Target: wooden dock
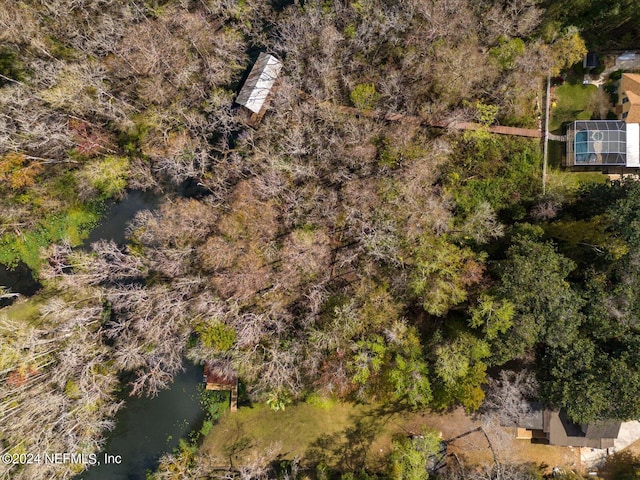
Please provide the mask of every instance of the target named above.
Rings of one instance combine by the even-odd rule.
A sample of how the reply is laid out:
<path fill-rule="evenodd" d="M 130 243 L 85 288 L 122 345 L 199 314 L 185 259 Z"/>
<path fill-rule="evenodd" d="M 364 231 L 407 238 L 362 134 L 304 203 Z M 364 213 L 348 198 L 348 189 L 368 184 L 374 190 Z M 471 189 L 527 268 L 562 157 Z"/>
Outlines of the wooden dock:
<path fill-rule="evenodd" d="M 238 394 L 238 380 L 237 375 L 231 373 L 225 368 L 220 368 L 212 362 L 208 362 L 204 364 L 203 380 L 206 384 L 206 390 L 221 391 L 230 391 L 230 412 L 237 412 Z"/>
<path fill-rule="evenodd" d="M 465 130 L 478 130 L 484 128 L 488 130 L 489 132 L 502 135 L 508 135 L 533 138 L 542 138 L 544 135 L 542 131 L 538 129 L 530 129 L 497 125 L 490 125 L 488 126 L 472 122 L 453 122 L 448 124 L 439 123 L 431 126 L 446 128 Z"/>
<path fill-rule="evenodd" d="M 398 113 L 391 113 L 372 110 L 360 110 L 354 107 L 335 105 L 328 102 L 321 102 L 319 105 L 344 114 L 393 122 L 398 122 L 410 124 L 414 124 L 428 127 L 458 130 L 476 130 L 485 129 L 490 132 L 495 134 L 516 136 L 532 138 L 543 138 L 544 134 L 542 130 L 538 129 L 530 129 L 497 125 L 485 125 L 473 122 L 461 122 L 457 121 L 447 122 L 432 122 L 417 116 L 406 115 Z"/>

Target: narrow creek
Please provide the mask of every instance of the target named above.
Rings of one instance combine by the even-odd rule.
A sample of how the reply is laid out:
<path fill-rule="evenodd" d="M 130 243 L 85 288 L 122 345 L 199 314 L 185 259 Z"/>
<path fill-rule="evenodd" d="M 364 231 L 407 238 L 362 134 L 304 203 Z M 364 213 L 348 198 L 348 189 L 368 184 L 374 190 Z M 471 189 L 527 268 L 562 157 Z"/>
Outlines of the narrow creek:
<path fill-rule="evenodd" d="M 177 447 L 179 439 L 200 426 L 204 418 L 204 413 L 199 403 L 197 387 L 202 381 L 202 369 L 189 363 L 184 363 L 185 371 L 176 375 L 170 389 L 162 391 L 154 398 L 126 397 L 124 407 L 115 418 L 116 428 L 109 434 L 105 449 L 97 456 L 101 460 L 107 454 L 121 459 L 121 463 L 102 464 L 94 467 L 77 476 L 75 480 L 144 480 L 148 469 L 155 468 L 161 456 Z M 157 209 L 159 201 L 156 195 L 148 192 L 130 191 L 123 200 L 108 207 L 100 223 L 90 234 L 83 244 L 84 249 L 99 240 L 112 240 L 122 246 L 126 241 L 126 227 L 138 211 Z"/>
<path fill-rule="evenodd" d="M 185 363 L 185 371 L 177 375 L 170 389 L 162 391 L 154 398 L 128 397 L 125 405 L 115 418 L 116 428 L 110 434 L 105 449 L 97 456 L 101 461 L 105 454 L 122 459 L 120 464 L 103 464 L 91 468 L 78 476 L 74 480 L 145 480 L 146 470 L 155 468 L 161 456 L 177 447 L 180 438 L 185 437 L 192 431 L 199 428 L 204 418 L 204 413 L 198 399 L 198 386 L 202 381 L 202 368 Z"/>
<path fill-rule="evenodd" d="M 105 454 L 121 459 L 120 463 L 100 464 L 76 476 L 73 480 L 145 480 L 147 470 L 156 468 L 161 455 L 172 452 L 178 445 L 179 439 L 200 426 L 204 418 L 204 413 L 199 401 L 198 386 L 202 381 L 202 368 L 185 362 L 183 372 L 176 375 L 170 389 L 161 392 L 154 398 L 125 397 L 125 404 L 115 418 L 116 427 L 107 437 L 105 448 L 98 456 L 99 460 L 103 459 Z M 103 239 L 112 240 L 122 246 L 126 241 L 126 228 L 137 212 L 146 209 L 153 210 L 158 207 L 159 197 L 153 193 L 130 190 L 121 201 L 108 205 L 99 225 L 93 230 L 80 248 L 88 249 L 93 242 Z M 35 294 L 42 286 L 34 279 L 27 265 L 19 265 L 16 269 L 8 270 L 0 265 L 0 284 L 25 297 Z"/>
<path fill-rule="evenodd" d="M 125 406 L 115 417 L 116 427 L 109 435 L 104 449 L 97 458 L 103 460 L 105 454 L 121 459 L 121 463 L 100 464 L 75 477 L 78 480 L 144 480 L 147 470 L 156 468 L 161 455 L 170 452 L 178 446 L 178 441 L 200 426 L 204 418 L 204 414 L 199 402 L 197 386 L 202 382 L 202 368 L 185 362 L 185 371 L 176 375 L 170 389 L 162 391 L 154 398 L 125 397 Z M 158 206 L 158 198 L 154 193 L 135 191 L 130 191 L 123 200 L 108 207 L 101 222 L 90 234 L 83 245 L 86 249 L 94 242 L 101 240 L 112 240 L 121 246 L 126 242 L 126 226 L 140 210 L 155 210 Z"/>

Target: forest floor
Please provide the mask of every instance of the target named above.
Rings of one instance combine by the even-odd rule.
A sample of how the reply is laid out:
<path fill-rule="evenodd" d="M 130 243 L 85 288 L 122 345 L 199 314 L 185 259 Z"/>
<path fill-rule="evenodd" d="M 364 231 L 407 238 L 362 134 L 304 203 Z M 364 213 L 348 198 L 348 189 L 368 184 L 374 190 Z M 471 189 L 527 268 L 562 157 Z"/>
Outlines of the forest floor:
<path fill-rule="evenodd" d="M 548 471 L 557 466 L 567 469 L 580 469 L 579 449 L 535 444 L 515 439 L 515 432 L 511 429 L 481 422 L 479 418 L 468 415 L 460 408 L 441 414 L 426 411 L 418 412 L 394 411 L 378 405 L 359 405 L 340 403 L 318 406 L 303 403 L 288 407 L 285 411 L 276 412 L 263 405 L 240 408 L 237 413 L 225 415 L 205 439 L 201 448 L 204 453 L 220 460 L 220 465 L 239 464 L 270 450 L 282 460 L 301 459 L 301 465 L 323 463 L 330 466 L 377 469 L 383 468 L 394 434 L 418 434 L 426 428 L 438 430 L 445 441 L 461 436 L 449 444 L 448 453 L 455 453 L 458 458 L 489 465 L 494 460 L 487 439 L 490 440 L 499 460 L 517 463 L 533 462 Z M 477 430 L 482 425 L 486 434 Z"/>

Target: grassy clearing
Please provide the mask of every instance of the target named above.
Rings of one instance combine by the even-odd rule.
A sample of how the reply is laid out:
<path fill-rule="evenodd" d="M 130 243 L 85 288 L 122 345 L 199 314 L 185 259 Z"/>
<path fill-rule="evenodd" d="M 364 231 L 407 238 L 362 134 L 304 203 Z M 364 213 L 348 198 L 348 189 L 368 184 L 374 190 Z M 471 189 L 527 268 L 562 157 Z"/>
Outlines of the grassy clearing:
<path fill-rule="evenodd" d="M 549 169 L 547 176 L 547 190 L 549 193 L 556 194 L 563 198 L 574 194 L 582 184 L 591 183 L 604 183 L 608 180 L 607 176 L 600 172 L 578 172 L 564 171 L 553 169 Z"/>
<path fill-rule="evenodd" d="M 202 450 L 222 460 L 233 459 L 234 463 L 248 457 L 253 452 L 261 452 L 276 445 L 278 450 L 286 459 L 317 457 L 312 451 L 325 444 L 324 439 L 332 438 L 332 444 L 337 445 L 346 441 L 345 431 L 369 416 L 370 408 L 360 405 L 338 403 L 325 407 L 301 403 L 277 412 L 264 405 L 240 408 L 237 413 L 225 415 L 204 440 Z M 336 452 L 326 455 L 326 464 L 335 464 L 339 461 Z"/>
<path fill-rule="evenodd" d="M 481 423 L 459 409 L 440 414 L 423 411 L 419 412 L 393 411 L 378 405 L 359 405 L 340 403 L 318 406 L 301 403 L 287 407 L 285 411 L 274 412 L 264 405 L 240 408 L 237 413 L 227 414 L 210 430 L 201 447 L 202 452 L 216 459 L 218 465 L 238 465 L 255 457 L 271 447 L 280 460 L 290 460 L 297 456 L 304 467 L 321 463 L 330 466 L 356 471 L 365 466 L 372 470 L 384 470 L 390 447 L 391 438 L 396 434 L 419 434 L 424 427 L 441 431 L 443 439 L 461 438 L 450 444 L 451 451 L 474 462 L 489 464 L 493 459 L 484 435 L 480 432 L 468 433 L 475 430 Z M 494 443 L 500 445 L 501 454 L 515 462 L 533 462 L 551 467 L 559 465 L 575 467 L 575 454 L 568 448 L 532 444 L 516 440 L 513 430 L 496 427 L 488 430 L 488 434 Z"/>
<path fill-rule="evenodd" d="M 593 85 L 586 85 L 565 83 L 555 88 L 552 99 L 555 103 L 555 107 L 551 106 L 550 131 L 554 133 L 561 134 L 561 128 L 563 123 L 575 120 L 586 120 L 591 119 L 597 109 L 598 103 L 598 88 Z"/>

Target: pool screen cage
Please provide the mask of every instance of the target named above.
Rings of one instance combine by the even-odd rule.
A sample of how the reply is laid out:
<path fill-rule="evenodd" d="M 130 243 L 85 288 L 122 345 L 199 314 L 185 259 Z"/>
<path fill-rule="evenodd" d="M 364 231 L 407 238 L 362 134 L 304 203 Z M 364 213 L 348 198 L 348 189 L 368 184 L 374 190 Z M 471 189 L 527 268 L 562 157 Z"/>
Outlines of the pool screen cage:
<path fill-rule="evenodd" d="M 627 152 L 626 141 L 627 134 L 625 122 L 612 120 L 589 120 L 587 121 L 575 121 L 569 127 L 567 133 L 567 160 L 573 160 L 573 165 L 625 165 Z"/>

